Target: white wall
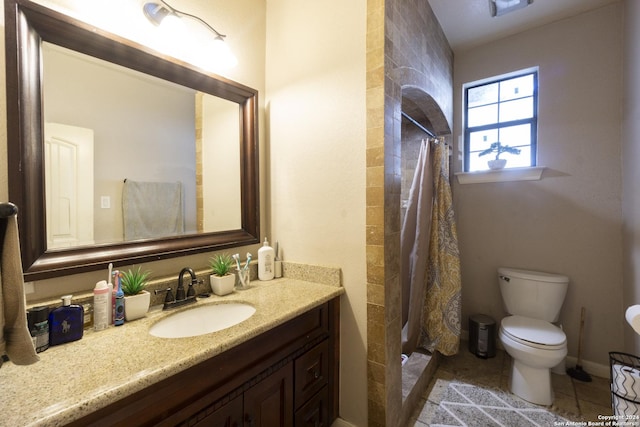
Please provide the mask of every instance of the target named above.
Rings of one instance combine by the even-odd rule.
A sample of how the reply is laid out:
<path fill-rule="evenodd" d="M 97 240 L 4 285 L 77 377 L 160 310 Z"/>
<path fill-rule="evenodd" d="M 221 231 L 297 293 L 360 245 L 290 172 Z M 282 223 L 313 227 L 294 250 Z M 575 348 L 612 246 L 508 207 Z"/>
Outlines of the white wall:
<path fill-rule="evenodd" d="M 640 161 L 640 146 L 638 142 L 640 134 L 640 2 L 633 0 L 625 0 L 624 5 L 624 44 L 623 85 L 624 89 L 623 106 L 622 139 L 623 149 L 623 232 L 624 240 L 624 297 L 622 303 L 622 309 L 634 304 L 640 304 L 640 169 L 638 165 Z M 626 351 L 630 353 L 640 355 L 640 338 L 626 322 L 619 316 L 620 321 L 624 324 Z"/>
<path fill-rule="evenodd" d="M 463 83 L 539 65 L 539 93 L 538 164 L 547 168 L 541 181 L 463 185 L 455 183 L 454 190 L 462 262 L 464 322 L 473 313 L 486 313 L 499 320 L 505 315 L 496 278 L 496 267 L 506 266 L 561 273 L 569 276 L 571 281 L 560 319 L 568 336 L 569 356 L 577 356 L 580 309 L 585 305 L 587 313 L 583 359 L 608 365 L 608 352 L 623 348 L 623 331 L 621 319 L 622 277 L 621 147 L 620 139 L 621 69 L 622 58 L 621 5 L 616 4 L 528 31 L 455 55 L 455 110 L 456 136 L 461 134 L 461 87 Z M 456 171 L 462 170 L 458 161 Z"/>
<path fill-rule="evenodd" d="M 302 262 L 341 267 L 346 294 L 341 307 L 341 362 L 340 413 L 342 418 L 358 426 L 366 425 L 367 400 L 366 377 L 366 283 L 365 246 L 365 109 L 365 74 L 366 0 L 345 2 L 334 0 L 322 2 L 303 0 L 272 0 L 267 3 L 267 98 L 268 146 L 264 153 L 267 158 L 266 178 L 269 185 L 267 209 L 270 239 L 279 241 L 286 259 Z"/>

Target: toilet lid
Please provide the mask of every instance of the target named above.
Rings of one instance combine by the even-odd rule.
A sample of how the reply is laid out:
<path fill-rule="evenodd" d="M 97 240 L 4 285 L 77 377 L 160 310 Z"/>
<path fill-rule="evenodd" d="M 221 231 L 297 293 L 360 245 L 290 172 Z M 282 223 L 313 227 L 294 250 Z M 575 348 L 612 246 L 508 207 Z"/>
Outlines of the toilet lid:
<path fill-rule="evenodd" d="M 515 340 L 540 348 L 556 348 L 566 345 L 566 334 L 559 328 L 546 321 L 521 316 L 513 315 L 504 318 L 501 323 L 501 327 L 503 332 Z"/>

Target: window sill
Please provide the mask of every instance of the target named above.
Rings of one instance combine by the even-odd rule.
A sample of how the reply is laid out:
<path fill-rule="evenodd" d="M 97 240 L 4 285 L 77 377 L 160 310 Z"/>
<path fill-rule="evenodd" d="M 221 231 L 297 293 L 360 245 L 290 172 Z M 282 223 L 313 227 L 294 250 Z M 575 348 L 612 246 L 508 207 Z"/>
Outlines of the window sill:
<path fill-rule="evenodd" d="M 494 182 L 523 181 L 540 180 L 545 167 L 537 166 L 535 167 L 509 168 L 508 169 L 470 172 L 460 172 L 455 174 L 459 183 L 462 184 L 487 183 Z"/>

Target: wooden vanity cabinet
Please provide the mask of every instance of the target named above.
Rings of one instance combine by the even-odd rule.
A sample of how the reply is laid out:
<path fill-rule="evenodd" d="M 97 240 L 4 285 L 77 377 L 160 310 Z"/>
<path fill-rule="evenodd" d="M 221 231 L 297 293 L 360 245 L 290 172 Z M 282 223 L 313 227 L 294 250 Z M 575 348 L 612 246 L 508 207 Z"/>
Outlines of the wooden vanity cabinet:
<path fill-rule="evenodd" d="M 339 299 L 336 298 L 225 352 L 71 423 L 72 426 L 171 426 L 270 427 L 329 426 L 338 417 L 339 310 Z"/>

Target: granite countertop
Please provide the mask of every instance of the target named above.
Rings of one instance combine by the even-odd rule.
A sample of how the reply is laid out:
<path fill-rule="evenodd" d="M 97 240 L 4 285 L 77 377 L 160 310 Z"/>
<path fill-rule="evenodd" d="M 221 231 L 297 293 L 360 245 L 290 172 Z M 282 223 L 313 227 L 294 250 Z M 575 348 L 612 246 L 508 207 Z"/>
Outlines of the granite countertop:
<path fill-rule="evenodd" d="M 152 307 L 146 317 L 98 332 L 86 330 L 81 340 L 50 348 L 40 354 L 41 361 L 29 366 L 17 366 L 7 361 L 0 369 L 0 387 L 3 397 L 0 426 L 60 426 L 79 418 L 223 352 L 344 293 L 343 287 L 290 278 L 283 278 L 265 282 L 252 282 L 250 289 L 238 291 L 226 296 L 199 299 L 197 305 L 233 302 L 245 302 L 257 308 L 255 314 L 243 322 L 224 330 L 194 337 L 172 339 L 156 338 L 147 332 L 154 323 L 171 314 L 194 306 L 162 312 L 161 306 Z"/>

